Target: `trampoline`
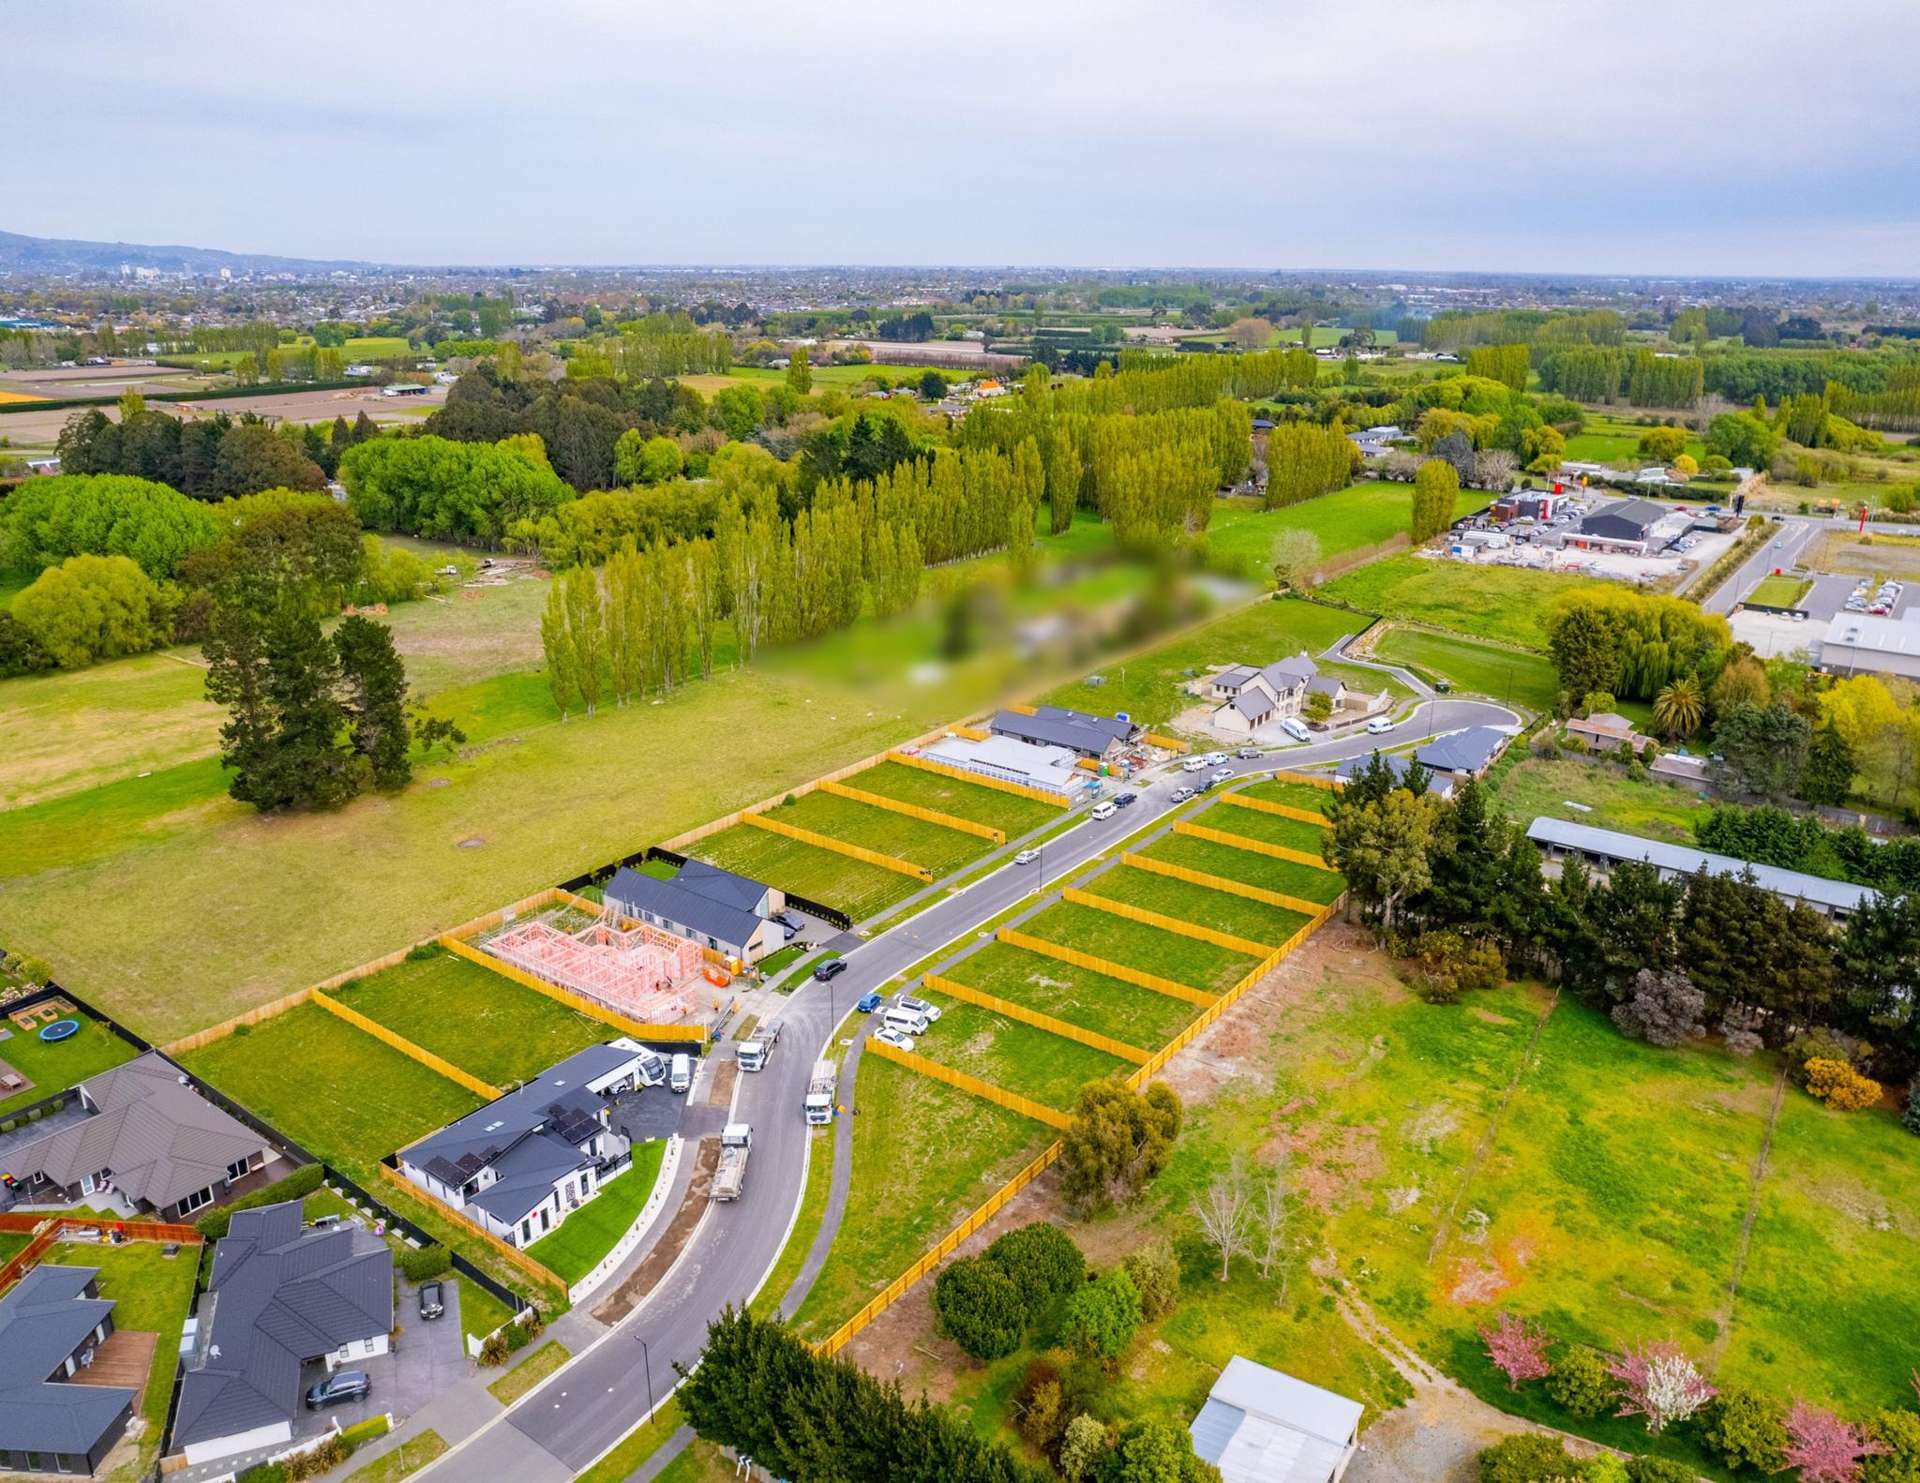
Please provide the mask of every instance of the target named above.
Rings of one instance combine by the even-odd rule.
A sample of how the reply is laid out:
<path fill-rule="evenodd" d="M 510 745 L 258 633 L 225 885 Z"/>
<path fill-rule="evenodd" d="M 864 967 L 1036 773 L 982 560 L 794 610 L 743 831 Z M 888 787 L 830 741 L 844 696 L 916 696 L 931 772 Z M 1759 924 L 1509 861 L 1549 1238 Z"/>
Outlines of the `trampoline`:
<path fill-rule="evenodd" d="M 39 1038 L 45 1042 L 57 1042 L 68 1038 L 80 1031 L 81 1025 L 77 1019 L 67 1018 L 50 1023 L 39 1031 Z"/>

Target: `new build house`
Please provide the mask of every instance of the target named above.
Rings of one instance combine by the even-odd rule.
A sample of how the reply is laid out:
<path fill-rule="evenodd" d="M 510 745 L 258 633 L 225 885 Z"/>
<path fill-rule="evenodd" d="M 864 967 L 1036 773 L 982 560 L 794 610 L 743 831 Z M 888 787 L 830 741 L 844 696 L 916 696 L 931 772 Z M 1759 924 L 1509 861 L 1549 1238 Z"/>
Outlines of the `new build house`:
<path fill-rule="evenodd" d="M 786 908 L 784 892 L 697 859 L 688 859 L 669 880 L 622 866 L 604 889 L 605 904 L 632 919 L 652 925 L 744 962 L 753 962 L 784 943 L 785 932 L 771 919 Z"/>
<path fill-rule="evenodd" d="M 32 1267 L 0 1301 L 0 1470 L 41 1474 L 92 1474 L 126 1430 L 136 1393 L 132 1388 L 88 1383 L 94 1355 L 114 1332 L 113 1302 L 99 1296 L 97 1268 L 48 1264 Z"/>
<path fill-rule="evenodd" d="M 1063 747 L 1092 760 L 1107 760 L 1123 749 L 1140 730 L 1126 716 L 1104 717 L 1055 706 L 1041 705 L 1030 714 L 1013 710 L 999 710 L 988 728 L 991 733 L 1045 747 Z"/>
<path fill-rule="evenodd" d="M 292 1442 L 306 1382 L 315 1376 L 387 1353 L 395 1318 L 393 1254 L 384 1241 L 354 1224 L 306 1227 L 299 1199 L 233 1213 L 229 1233 L 216 1244 L 208 1289 L 199 1301 L 191 1350 L 181 1380 L 172 1442 L 193 1465 Z"/>
<path fill-rule="evenodd" d="M 1259 668 L 1243 665 L 1231 666 L 1214 674 L 1207 683 L 1208 698 L 1221 702 L 1210 723 L 1221 730 L 1246 734 L 1277 720 L 1300 715 L 1309 694 L 1325 693 L 1336 711 L 1345 703 L 1347 692 L 1339 677 L 1321 675 L 1316 664 L 1304 652 Z"/>
<path fill-rule="evenodd" d="M 551 1067 L 530 1082 L 399 1152 L 397 1159 L 401 1175 L 504 1241 L 523 1248 L 559 1226 L 569 1214 L 598 1195 L 601 1184 L 627 1165 L 628 1139 L 610 1129 L 607 1098 L 641 1085 L 641 1066 L 650 1054 L 638 1044 L 624 1039 L 588 1048 Z"/>

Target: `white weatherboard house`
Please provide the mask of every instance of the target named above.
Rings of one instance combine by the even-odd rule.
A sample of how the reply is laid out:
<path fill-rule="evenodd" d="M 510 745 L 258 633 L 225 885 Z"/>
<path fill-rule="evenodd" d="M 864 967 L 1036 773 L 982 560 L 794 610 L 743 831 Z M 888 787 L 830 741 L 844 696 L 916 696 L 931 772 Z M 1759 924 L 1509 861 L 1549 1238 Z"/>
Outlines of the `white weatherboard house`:
<path fill-rule="evenodd" d="M 1237 734 L 1249 734 L 1278 719 L 1299 716 L 1309 693 L 1326 693 L 1336 711 L 1346 702 L 1345 684 L 1336 676 L 1322 676 L 1313 660 L 1303 652 L 1256 669 L 1246 665 L 1231 666 L 1214 674 L 1207 683 L 1207 697 L 1221 703 L 1210 719 L 1214 728 Z"/>
<path fill-rule="evenodd" d="M 1338 1483 L 1354 1454 L 1363 1405 L 1236 1354 L 1218 1377 L 1205 1405 L 1189 1427 L 1196 1455 L 1218 1467 L 1224 1483 Z"/>

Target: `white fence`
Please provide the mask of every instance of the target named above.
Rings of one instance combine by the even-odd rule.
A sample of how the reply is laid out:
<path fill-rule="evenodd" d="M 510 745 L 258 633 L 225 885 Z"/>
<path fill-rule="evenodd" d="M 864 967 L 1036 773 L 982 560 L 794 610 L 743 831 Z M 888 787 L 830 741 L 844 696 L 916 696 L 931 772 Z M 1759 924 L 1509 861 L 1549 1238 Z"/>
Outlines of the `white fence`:
<path fill-rule="evenodd" d="M 673 1184 L 684 1141 L 678 1134 L 669 1137 L 655 1183 L 644 1207 L 633 1223 L 599 1264 L 569 1288 L 570 1303 L 578 1305 L 599 1288 L 620 1266 L 649 1231 L 664 1209 Z"/>

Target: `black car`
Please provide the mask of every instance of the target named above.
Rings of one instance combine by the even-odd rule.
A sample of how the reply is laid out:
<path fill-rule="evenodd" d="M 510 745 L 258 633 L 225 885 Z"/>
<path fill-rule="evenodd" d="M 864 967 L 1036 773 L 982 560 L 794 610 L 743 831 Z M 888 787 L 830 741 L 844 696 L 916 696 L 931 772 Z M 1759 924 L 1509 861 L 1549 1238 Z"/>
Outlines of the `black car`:
<path fill-rule="evenodd" d="M 848 965 L 844 959 L 832 959 L 820 964 L 813 969 L 812 976 L 816 981 L 826 982 L 844 972 Z"/>
<path fill-rule="evenodd" d="M 796 934 L 802 930 L 803 922 L 789 911 L 783 911 L 773 914 L 772 920 L 781 926 L 789 936 Z"/>
<path fill-rule="evenodd" d="M 444 1293 L 443 1284 L 438 1281 L 430 1281 L 421 1285 L 418 1291 L 418 1304 L 419 1314 L 422 1320 L 436 1320 L 444 1315 Z"/>
<path fill-rule="evenodd" d="M 1137 794 L 1132 792 L 1122 792 L 1115 797 L 1113 801 L 1118 807 L 1126 807 L 1137 801 Z"/>
<path fill-rule="evenodd" d="M 310 1387 L 306 1393 L 305 1400 L 308 1410 L 315 1410 L 367 1397 L 370 1392 L 370 1377 L 363 1371 L 342 1370 L 336 1372 Z"/>

